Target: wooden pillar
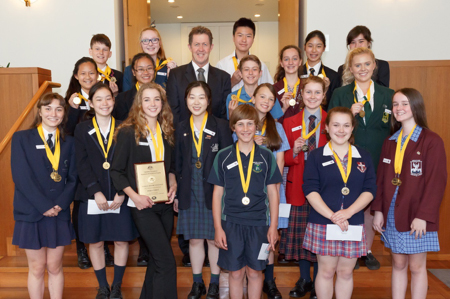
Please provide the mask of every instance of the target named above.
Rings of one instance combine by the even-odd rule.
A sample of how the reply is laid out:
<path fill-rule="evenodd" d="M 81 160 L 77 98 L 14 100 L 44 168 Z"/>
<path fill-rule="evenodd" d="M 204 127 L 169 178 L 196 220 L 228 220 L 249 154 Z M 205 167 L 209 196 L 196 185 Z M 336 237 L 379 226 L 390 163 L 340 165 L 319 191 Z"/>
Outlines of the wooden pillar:
<path fill-rule="evenodd" d="M 150 23 L 150 1 L 140 0 L 123 0 L 124 33 L 125 53 L 125 66 L 128 66 L 131 62 L 132 57 L 138 53 L 142 52 L 139 41 L 139 36 L 142 29 L 149 27 Z"/>
<path fill-rule="evenodd" d="M 280 51 L 284 46 L 292 44 L 299 46 L 299 19 L 300 13 L 299 9 L 300 5 L 299 0 L 278 0 L 278 14 L 279 12 L 278 21 L 278 50 Z"/>

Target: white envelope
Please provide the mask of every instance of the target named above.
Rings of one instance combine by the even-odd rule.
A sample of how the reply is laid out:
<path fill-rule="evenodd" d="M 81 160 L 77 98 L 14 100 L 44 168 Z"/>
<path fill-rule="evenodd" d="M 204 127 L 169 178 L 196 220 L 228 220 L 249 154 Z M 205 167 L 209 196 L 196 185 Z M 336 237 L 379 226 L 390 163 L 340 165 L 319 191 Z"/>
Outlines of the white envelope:
<path fill-rule="evenodd" d="M 89 199 L 88 202 L 88 215 L 93 215 L 106 214 L 110 213 L 119 214 L 120 212 L 120 206 L 118 209 L 114 210 L 110 210 L 104 211 L 99 209 L 94 199 Z M 108 201 L 108 204 L 110 207 L 113 202 L 114 201 Z"/>
<path fill-rule="evenodd" d="M 258 260 L 267 260 L 269 255 L 269 251 L 268 246 L 269 248 L 269 243 L 263 243 L 260 250 L 258 257 Z"/>
<path fill-rule="evenodd" d="M 290 214 L 291 204 L 284 203 L 280 203 L 279 206 L 279 217 L 288 218 L 289 218 Z"/>
<path fill-rule="evenodd" d="M 135 209 L 136 206 L 134 202 L 129 198 L 127 204 L 128 207 L 134 207 Z"/>
<path fill-rule="evenodd" d="M 334 224 L 327 224 L 326 235 L 326 240 L 352 241 L 361 241 L 362 239 L 362 230 L 363 226 L 357 225 L 349 225 L 347 231 L 342 231 L 340 227 L 338 225 Z"/>

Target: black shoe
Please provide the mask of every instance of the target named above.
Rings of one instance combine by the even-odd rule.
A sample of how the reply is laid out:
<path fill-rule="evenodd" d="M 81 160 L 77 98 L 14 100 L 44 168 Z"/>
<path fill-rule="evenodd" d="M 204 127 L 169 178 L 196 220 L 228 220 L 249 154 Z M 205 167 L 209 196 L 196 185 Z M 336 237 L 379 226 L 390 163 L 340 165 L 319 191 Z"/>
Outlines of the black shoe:
<path fill-rule="evenodd" d="M 219 285 L 215 283 L 210 283 L 209 285 L 208 292 L 206 298 L 207 299 L 218 299 L 220 298 L 219 291 Z"/>
<path fill-rule="evenodd" d="M 106 245 L 104 248 L 105 260 L 105 264 L 107 267 L 111 267 L 114 266 L 114 258 L 111 254 L 109 249 Z"/>
<path fill-rule="evenodd" d="M 111 290 L 110 299 L 123 299 L 122 293 L 121 290 L 121 284 L 113 284 Z"/>
<path fill-rule="evenodd" d="M 87 269 L 91 267 L 92 267 L 92 265 L 88 255 L 87 252 L 86 248 L 82 248 L 84 249 L 78 249 L 77 251 L 78 261 L 78 265 L 80 269 Z"/>
<path fill-rule="evenodd" d="M 182 259 L 182 263 L 184 267 L 191 267 L 190 257 L 189 254 L 184 254 L 183 258 Z"/>
<path fill-rule="evenodd" d="M 366 267 L 371 270 L 377 270 L 380 268 L 380 264 L 378 260 L 375 258 L 371 252 L 370 251 L 364 259 Z"/>
<path fill-rule="evenodd" d="M 277 288 L 275 281 L 275 279 L 273 280 L 269 281 L 265 281 L 264 279 L 263 288 L 263 292 L 267 294 L 267 298 L 270 299 L 280 299 L 283 297 Z"/>
<path fill-rule="evenodd" d="M 313 289 L 311 291 L 310 295 L 310 299 L 317 299 L 316 290 L 315 292 L 315 288 L 313 285 Z"/>
<path fill-rule="evenodd" d="M 142 267 L 146 267 L 148 264 L 149 258 L 148 253 L 140 253 L 137 260 L 137 266 Z"/>
<path fill-rule="evenodd" d="M 109 287 L 105 287 L 107 286 L 98 288 L 98 292 L 95 299 L 109 299 L 110 293 Z"/>
<path fill-rule="evenodd" d="M 278 263 L 281 264 L 285 264 L 289 263 L 285 258 L 285 254 L 279 254 L 277 260 Z"/>
<path fill-rule="evenodd" d="M 205 295 L 206 293 L 206 288 L 203 282 L 202 283 L 194 282 L 191 290 L 189 294 L 188 295 L 188 299 L 200 299 L 202 295 Z"/>
<path fill-rule="evenodd" d="M 291 297 L 298 298 L 305 296 L 307 292 L 309 292 L 313 289 L 314 285 L 312 281 L 308 282 L 306 282 L 306 280 L 302 278 L 300 278 L 296 283 L 294 288 L 289 292 L 289 296 Z"/>

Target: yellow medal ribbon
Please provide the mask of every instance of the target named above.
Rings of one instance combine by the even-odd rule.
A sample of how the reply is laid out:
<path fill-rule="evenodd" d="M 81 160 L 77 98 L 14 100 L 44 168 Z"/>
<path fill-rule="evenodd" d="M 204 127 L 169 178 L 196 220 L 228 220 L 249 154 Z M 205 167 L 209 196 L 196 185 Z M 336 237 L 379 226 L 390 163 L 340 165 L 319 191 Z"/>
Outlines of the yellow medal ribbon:
<path fill-rule="evenodd" d="M 157 122 L 156 127 L 156 132 L 157 133 L 153 134 L 148 125 L 146 125 L 148 130 L 151 135 L 152 139 L 152 141 L 155 151 L 156 161 L 163 161 L 163 150 L 164 146 L 163 145 L 162 134 L 159 122 Z M 156 134 L 156 138 L 155 136 Z"/>
<path fill-rule="evenodd" d="M 239 148 L 239 142 L 237 142 L 236 145 L 236 150 L 237 160 L 239 169 L 241 184 L 244 192 L 246 195 L 249 188 L 249 187 L 251 176 L 255 149 L 255 145 L 253 142 L 253 147 L 250 156 L 250 160 L 248 166 L 246 178 L 245 179 L 243 169 Z"/>
<path fill-rule="evenodd" d="M 140 88 L 139 82 L 137 82 L 135 86 L 137 90 L 138 92 Z"/>
<path fill-rule="evenodd" d="M 78 97 L 82 99 L 87 103 L 88 101 L 88 99 L 87 99 L 83 96 L 81 92 L 78 92 Z"/>
<path fill-rule="evenodd" d="M 316 132 L 320 125 L 319 125 L 316 126 L 312 131 L 307 134 L 306 133 L 306 124 L 304 116 L 305 116 L 305 112 L 303 112 L 302 125 L 302 129 L 301 134 L 302 132 L 302 138 L 306 140 L 310 138 Z M 320 110 L 320 115 L 322 115 L 322 108 L 323 107 L 319 106 Z M 319 124 L 320 124 L 320 120 L 319 119 Z M 331 145 L 330 146 L 331 148 Z"/>
<path fill-rule="evenodd" d="M 233 56 L 233 60 L 235 72 L 238 68 L 238 62 L 236 56 Z"/>
<path fill-rule="evenodd" d="M 401 131 L 397 139 L 397 143 L 396 148 L 394 165 L 395 173 L 396 176 L 399 177 L 401 173 L 403 162 L 405 152 L 409 141 L 417 125 L 416 124 L 408 135 L 403 145 L 403 147 L 401 146 L 401 142 L 403 134 L 403 128 Z"/>
<path fill-rule="evenodd" d="M 242 87 L 238 90 L 237 95 L 237 101 L 241 103 L 247 104 L 249 103 L 251 99 L 248 101 L 246 101 L 240 98 L 241 92 L 243 87 Z"/>
<path fill-rule="evenodd" d="M 193 118 L 193 117 L 191 114 L 190 121 L 190 126 L 191 128 L 193 141 L 197 152 L 197 153 L 198 160 L 201 154 L 202 145 L 203 131 L 205 127 L 206 122 L 208 117 L 208 113 L 206 112 L 204 116 L 200 130 L 199 136 L 198 138 L 198 142 L 196 141 L 195 136 Z"/>
<path fill-rule="evenodd" d="M 325 79 L 326 76 L 326 74 L 323 67 L 322 70 L 322 74 Z M 308 71 L 309 69 L 309 67 L 307 62 L 306 61 L 306 67 Z"/>
<path fill-rule="evenodd" d="M 55 149 L 53 154 L 44 136 L 43 128 L 41 123 L 37 128 L 39 134 L 44 143 L 47 157 L 49 160 L 52 166 L 53 170 L 57 172 L 59 167 L 60 153 L 59 129 L 56 129 L 55 140 Z"/>
<path fill-rule="evenodd" d="M 171 61 L 173 60 L 170 58 L 169 58 L 161 62 L 162 61 L 158 58 L 157 57 L 156 66 L 155 72 L 159 71 L 161 69 Z"/>
<path fill-rule="evenodd" d="M 367 92 L 367 98 L 361 102 L 364 107 L 365 102 L 370 102 L 371 96 L 370 89 L 370 85 L 369 88 Z M 354 97 L 354 102 L 357 103 L 358 103 L 358 100 L 356 98 L 356 92 L 355 92 L 357 89 L 357 85 L 355 80 L 355 86 L 353 91 Z"/>
<path fill-rule="evenodd" d="M 114 117 L 111 117 L 111 125 L 108 141 L 107 148 L 105 151 L 104 143 L 102 139 L 101 135 L 95 116 L 94 116 L 92 120 L 94 128 L 95 128 L 97 138 L 100 145 L 103 151 L 105 158 L 106 161 L 107 159 L 109 150 L 112 144 L 115 128 L 115 121 Z"/>
<path fill-rule="evenodd" d="M 101 77 L 100 81 L 104 82 L 105 79 L 109 81 L 111 81 L 111 79 L 110 75 L 112 71 L 110 67 L 107 64 L 105 71 L 103 71 L 99 68 L 97 68 L 98 72 L 102 75 L 104 75 L 99 77 Z"/>
<path fill-rule="evenodd" d="M 336 153 L 334 151 L 332 147 L 331 142 L 328 143 L 328 144 L 331 150 L 332 151 L 339 169 L 341 176 L 345 184 L 347 184 L 348 179 L 351 172 L 352 162 L 352 151 L 351 144 L 349 144 L 348 157 L 347 170 L 346 174 L 344 171 L 343 166 L 340 159 Z"/>
<path fill-rule="evenodd" d="M 257 136 L 264 136 L 266 131 L 266 122 L 265 120 L 262 128 L 262 129 L 260 133 L 260 135 L 255 135 L 257 134 L 253 135 L 256 137 Z"/>
<path fill-rule="evenodd" d="M 298 91 L 297 89 L 300 83 L 300 79 L 299 78 L 293 88 L 293 99 L 296 99 L 297 91 Z M 283 80 L 284 84 L 284 90 L 286 94 L 288 91 L 288 86 L 286 78 L 284 76 Z"/>

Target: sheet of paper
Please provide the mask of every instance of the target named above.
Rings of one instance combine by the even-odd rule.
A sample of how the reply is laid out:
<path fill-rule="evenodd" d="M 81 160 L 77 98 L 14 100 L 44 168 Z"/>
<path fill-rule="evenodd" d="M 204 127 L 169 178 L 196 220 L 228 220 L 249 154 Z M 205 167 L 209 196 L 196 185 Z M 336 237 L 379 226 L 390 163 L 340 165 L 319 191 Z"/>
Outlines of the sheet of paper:
<path fill-rule="evenodd" d="M 269 248 L 269 243 L 263 243 L 262 245 L 258 256 L 258 260 L 267 260 L 269 255 L 269 251 L 268 246 Z"/>
<path fill-rule="evenodd" d="M 135 203 L 129 198 L 127 204 L 128 207 L 136 207 Z"/>
<path fill-rule="evenodd" d="M 289 218 L 291 206 L 291 204 L 284 203 L 280 203 L 279 206 L 279 217 L 288 218 Z"/>
<path fill-rule="evenodd" d="M 109 214 L 108 213 L 120 214 L 120 208 L 119 208 L 115 210 L 110 210 L 104 211 L 99 209 L 94 199 L 89 199 L 88 202 L 88 215 Z M 110 207 L 113 202 L 114 201 L 108 201 L 108 204 Z"/>
<path fill-rule="evenodd" d="M 361 241 L 362 239 L 362 230 L 363 226 L 357 225 L 349 225 L 347 231 L 342 231 L 340 227 L 338 225 L 334 224 L 327 224 L 326 235 L 326 240 L 330 240 L 351 241 Z"/>

